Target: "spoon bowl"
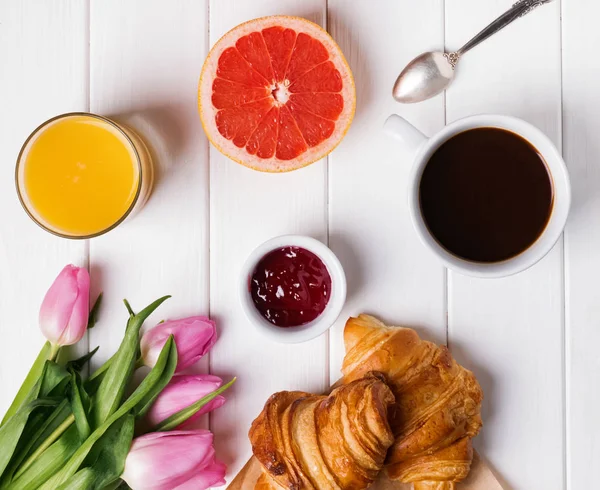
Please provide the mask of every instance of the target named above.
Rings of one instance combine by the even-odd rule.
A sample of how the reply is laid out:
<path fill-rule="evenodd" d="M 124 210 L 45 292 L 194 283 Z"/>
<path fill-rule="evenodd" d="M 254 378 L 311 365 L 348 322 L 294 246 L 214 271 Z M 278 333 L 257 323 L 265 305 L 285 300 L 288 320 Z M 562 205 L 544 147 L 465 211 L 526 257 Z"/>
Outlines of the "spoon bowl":
<path fill-rule="evenodd" d="M 445 53 L 440 51 L 424 53 L 411 61 L 398 77 L 393 88 L 393 97 L 400 103 L 416 103 L 430 98 L 444 91 L 451 83 L 454 77 L 454 69 L 459 59 L 463 55 L 476 46 L 517 19 L 529 13 L 541 5 L 551 2 L 553 0 L 518 0 L 510 9 L 495 20 L 464 45 L 457 52 Z"/>
<path fill-rule="evenodd" d="M 448 59 L 446 54 L 437 50 L 436 52 L 426 52 L 413 59 L 404 69 L 398 77 L 393 88 L 393 96 L 398 102 L 405 103 L 416 103 L 430 98 L 444 91 L 450 84 L 454 77 L 454 68 Z"/>

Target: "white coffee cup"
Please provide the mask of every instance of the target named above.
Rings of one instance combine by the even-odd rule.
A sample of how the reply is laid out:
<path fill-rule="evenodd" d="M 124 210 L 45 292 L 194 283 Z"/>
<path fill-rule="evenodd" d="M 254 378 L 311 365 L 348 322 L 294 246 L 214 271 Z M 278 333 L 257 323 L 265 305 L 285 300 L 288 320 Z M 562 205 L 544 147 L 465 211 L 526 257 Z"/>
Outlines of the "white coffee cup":
<path fill-rule="evenodd" d="M 563 232 L 569 212 L 571 200 L 570 180 L 566 166 L 559 152 L 547 136 L 534 126 L 520 119 L 508 116 L 483 114 L 468 117 L 456 121 L 446 126 L 436 134 L 429 138 L 400 116 L 392 114 L 384 124 L 385 132 L 403 143 L 406 148 L 414 153 L 414 160 L 408 183 L 408 202 L 411 218 L 418 235 L 424 245 L 450 269 L 470 276 L 491 278 L 508 276 L 523 271 L 541 260 L 553 247 Z M 489 127 L 507 130 L 519 135 L 535 147 L 544 160 L 551 176 L 553 191 L 553 205 L 547 225 L 543 232 L 531 246 L 516 256 L 500 262 L 484 263 L 470 261 L 454 255 L 443 247 L 430 232 L 421 213 L 419 198 L 420 181 L 424 170 L 431 157 L 440 146 L 455 135 L 464 131 L 483 127 Z"/>

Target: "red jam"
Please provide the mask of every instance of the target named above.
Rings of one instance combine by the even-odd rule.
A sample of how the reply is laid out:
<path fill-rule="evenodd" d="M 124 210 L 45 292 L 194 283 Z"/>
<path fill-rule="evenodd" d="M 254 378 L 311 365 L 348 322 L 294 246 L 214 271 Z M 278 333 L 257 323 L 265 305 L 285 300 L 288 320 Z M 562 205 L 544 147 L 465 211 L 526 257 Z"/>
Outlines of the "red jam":
<path fill-rule="evenodd" d="M 276 326 L 284 328 L 299 326 L 310 322 L 317 318 L 325 309 L 329 301 L 331 290 L 331 277 L 324 263 L 313 253 L 300 247 L 288 246 L 270 252 L 261 259 L 257 265 L 250 280 L 250 290 L 254 304 L 263 317 Z"/>

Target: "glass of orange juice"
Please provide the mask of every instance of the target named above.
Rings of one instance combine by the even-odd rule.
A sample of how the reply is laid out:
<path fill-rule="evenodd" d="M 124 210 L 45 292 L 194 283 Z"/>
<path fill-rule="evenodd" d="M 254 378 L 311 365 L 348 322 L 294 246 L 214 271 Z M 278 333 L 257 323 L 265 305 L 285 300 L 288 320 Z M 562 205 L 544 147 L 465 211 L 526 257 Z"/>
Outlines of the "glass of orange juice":
<path fill-rule="evenodd" d="M 19 198 L 25 210 L 38 225 L 56 235 L 67 238 L 79 239 L 95 237 L 111 230 L 144 205 L 151 191 L 153 180 L 153 171 L 150 155 L 143 141 L 131 130 L 107 118 L 89 113 L 67 113 L 53 118 L 40 125 L 29 137 L 24 144 L 19 155 L 16 168 L 16 181 Z"/>

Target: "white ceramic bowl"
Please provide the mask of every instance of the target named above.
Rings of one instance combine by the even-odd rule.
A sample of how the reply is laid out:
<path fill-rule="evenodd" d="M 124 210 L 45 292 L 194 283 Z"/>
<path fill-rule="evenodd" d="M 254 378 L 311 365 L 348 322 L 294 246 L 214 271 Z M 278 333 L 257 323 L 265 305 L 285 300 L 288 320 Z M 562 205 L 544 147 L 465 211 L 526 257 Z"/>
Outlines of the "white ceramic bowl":
<path fill-rule="evenodd" d="M 336 256 L 326 245 L 315 239 L 305 236 L 287 235 L 273 238 L 258 246 L 250 255 L 242 268 L 239 291 L 242 308 L 248 320 L 263 334 L 275 341 L 282 343 L 298 343 L 310 340 L 326 332 L 333 324 L 341 312 L 345 301 L 347 288 L 345 275 L 341 264 Z M 296 246 L 307 250 L 315 254 L 323 262 L 331 277 L 331 294 L 324 311 L 313 321 L 300 326 L 283 328 L 275 326 L 264 318 L 255 306 L 251 296 L 250 287 L 250 280 L 259 261 L 267 254 L 272 251 L 287 246 Z"/>

